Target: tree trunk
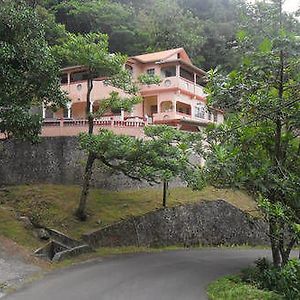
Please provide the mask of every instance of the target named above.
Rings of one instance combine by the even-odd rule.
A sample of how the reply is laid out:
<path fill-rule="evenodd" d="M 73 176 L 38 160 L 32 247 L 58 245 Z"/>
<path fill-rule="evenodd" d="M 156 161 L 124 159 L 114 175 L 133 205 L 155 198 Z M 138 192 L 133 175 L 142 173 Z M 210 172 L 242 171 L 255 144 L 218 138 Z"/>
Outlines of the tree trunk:
<path fill-rule="evenodd" d="M 163 185 L 163 207 L 166 207 L 167 200 L 168 194 L 168 181 L 164 180 Z"/>
<path fill-rule="evenodd" d="M 274 266 L 279 268 L 281 265 L 281 258 L 279 245 L 278 240 L 276 236 L 276 221 L 272 220 L 269 220 L 269 232 L 271 245 L 272 253 L 272 257 Z"/>
<path fill-rule="evenodd" d="M 87 219 L 86 210 L 86 205 L 87 199 L 89 192 L 91 176 L 92 176 L 93 164 L 95 160 L 95 156 L 90 152 L 88 155 L 88 157 L 86 165 L 84 177 L 79 205 L 76 211 L 76 216 L 77 216 L 79 220 L 84 221 Z"/>
<path fill-rule="evenodd" d="M 90 135 L 93 134 L 94 120 L 93 114 L 91 111 L 91 99 L 90 99 L 92 88 L 93 90 L 93 79 L 91 78 L 90 77 L 87 81 L 88 90 L 87 93 L 86 104 L 87 102 L 86 109 L 86 115 L 88 119 L 88 124 L 89 128 L 88 132 Z"/>
<path fill-rule="evenodd" d="M 79 220 L 84 221 L 85 221 L 87 217 L 86 212 L 86 204 L 89 192 L 91 176 L 92 176 L 93 165 L 95 160 L 95 155 L 91 152 L 88 153 L 88 158 L 86 164 L 82 187 L 81 195 L 78 208 L 77 209 L 75 214 Z M 88 91 L 87 89 L 86 105 L 86 115 L 88 119 L 88 131 L 89 135 L 93 135 L 93 130 L 94 120 L 93 115 L 91 112 L 91 102 L 90 100 L 91 92 L 93 88 L 93 80 L 91 75 L 87 81 L 87 85 Z"/>
<path fill-rule="evenodd" d="M 283 98 L 284 71 L 284 65 L 283 50 L 280 53 L 280 62 L 279 79 L 279 83 L 278 90 L 280 103 L 278 103 L 278 111 L 276 112 L 275 121 L 274 147 L 274 161 L 273 163 L 275 168 L 275 172 L 278 173 L 281 164 L 282 156 L 282 129 L 281 112 L 280 108 L 282 104 Z M 277 219 L 271 218 L 269 221 L 269 230 L 272 253 L 273 263 L 275 267 L 281 267 L 282 259 L 280 249 L 280 244 L 284 245 L 284 235 L 279 236 L 277 231 L 278 223 Z M 271 203 L 275 203 L 278 199 L 278 195 L 274 194 L 270 198 Z"/>

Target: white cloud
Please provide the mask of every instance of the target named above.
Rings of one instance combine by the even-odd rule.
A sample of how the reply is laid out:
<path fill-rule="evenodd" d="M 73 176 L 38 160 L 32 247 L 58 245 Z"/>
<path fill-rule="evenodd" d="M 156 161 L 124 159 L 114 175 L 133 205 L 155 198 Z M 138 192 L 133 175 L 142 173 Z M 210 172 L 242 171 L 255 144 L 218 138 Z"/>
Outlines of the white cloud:
<path fill-rule="evenodd" d="M 288 11 L 289 12 L 294 12 L 300 8 L 300 0 L 286 0 L 286 2 L 284 4 L 284 10 Z"/>
<path fill-rule="evenodd" d="M 284 4 L 283 9 L 288 12 L 294 12 L 300 8 L 300 0 L 286 0 Z M 253 3 L 257 1 L 258 0 L 250 0 L 248 1 Z"/>

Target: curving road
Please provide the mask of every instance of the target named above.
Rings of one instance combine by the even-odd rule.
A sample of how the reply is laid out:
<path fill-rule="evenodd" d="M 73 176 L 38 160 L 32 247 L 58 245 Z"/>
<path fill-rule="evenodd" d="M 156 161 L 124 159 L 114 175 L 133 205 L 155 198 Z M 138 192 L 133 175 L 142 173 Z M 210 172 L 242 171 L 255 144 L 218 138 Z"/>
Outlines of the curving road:
<path fill-rule="evenodd" d="M 125 255 L 88 262 L 46 275 L 44 279 L 3 298 L 3 300 L 120 300 L 194 300 L 207 299 L 205 289 L 208 283 L 221 276 L 237 272 L 250 264 L 256 259 L 263 256 L 269 256 L 271 252 L 264 250 L 211 249 L 182 250 L 148 254 Z"/>

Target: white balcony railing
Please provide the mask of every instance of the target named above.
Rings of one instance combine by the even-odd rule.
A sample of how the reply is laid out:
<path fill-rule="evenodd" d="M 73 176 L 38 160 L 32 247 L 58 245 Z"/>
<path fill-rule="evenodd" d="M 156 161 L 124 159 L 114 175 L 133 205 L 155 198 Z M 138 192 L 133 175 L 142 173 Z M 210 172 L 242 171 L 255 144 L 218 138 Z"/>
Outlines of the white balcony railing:
<path fill-rule="evenodd" d="M 94 122 L 94 126 L 101 126 L 105 127 L 109 126 L 124 127 L 143 127 L 147 124 L 146 123 L 142 118 L 128 118 L 123 120 L 117 119 L 109 119 L 105 117 L 102 119 L 95 119 Z M 88 125 L 88 120 L 83 119 L 81 120 L 71 119 L 49 120 L 45 119 L 43 122 L 43 126 L 46 127 L 87 127 Z"/>
<path fill-rule="evenodd" d="M 158 85 L 142 85 L 141 90 L 147 92 L 145 91 L 150 91 L 154 89 L 157 90 L 168 88 L 179 88 L 183 90 L 187 91 L 197 96 L 204 97 L 206 96 L 204 92 L 203 87 L 193 82 L 181 77 L 168 77 L 163 79 L 161 83 Z"/>

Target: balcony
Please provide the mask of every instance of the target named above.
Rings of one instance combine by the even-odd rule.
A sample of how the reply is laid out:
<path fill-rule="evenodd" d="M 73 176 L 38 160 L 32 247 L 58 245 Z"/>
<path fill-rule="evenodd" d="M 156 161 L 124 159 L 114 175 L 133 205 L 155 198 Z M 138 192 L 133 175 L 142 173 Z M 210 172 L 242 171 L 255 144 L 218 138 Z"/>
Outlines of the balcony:
<path fill-rule="evenodd" d="M 148 123 L 141 118 L 137 117 L 129 117 L 122 120 L 117 116 L 115 118 L 109 117 L 105 117 L 98 119 L 94 119 L 94 134 L 98 131 L 103 128 L 108 129 L 112 131 L 117 134 L 122 134 L 140 137 L 144 137 L 143 128 Z M 80 133 L 84 132 L 88 132 L 88 120 L 82 119 L 83 120 L 67 119 L 46 119 L 43 121 L 42 132 L 42 136 L 76 136 Z"/>
<path fill-rule="evenodd" d="M 196 107 L 190 107 L 188 110 L 187 108 L 183 109 L 182 110 L 180 106 L 175 109 L 169 109 L 168 111 L 164 111 L 157 113 L 153 114 L 153 123 L 168 123 L 168 121 L 180 120 L 183 121 L 189 121 L 194 123 L 205 124 L 210 124 L 214 123 L 216 124 L 220 124 L 224 121 L 224 117 L 222 113 L 216 111 L 213 113 L 207 112 L 209 111 L 200 112 L 196 110 Z"/>
<path fill-rule="evenodd" d="M 172 89 L 176 90 L 180 89 L 183 93 L 184 92 L 188 93 L 193 96 L 197 96 L 200 98 L 205 98 L 205 95 L 206 96 L 204 92 L 203 87 L 193 82 L 181 77 L 179 77 L 173 76 L 175 77 L 170 77 L 164 78 L 160 84 L 158 85 L 142 85 L 141 89 L 141 93 L 144 94 L 152 93 L 153 91 L 157 92 L 162 91 L 168 89 L 172 90 Z"/>

